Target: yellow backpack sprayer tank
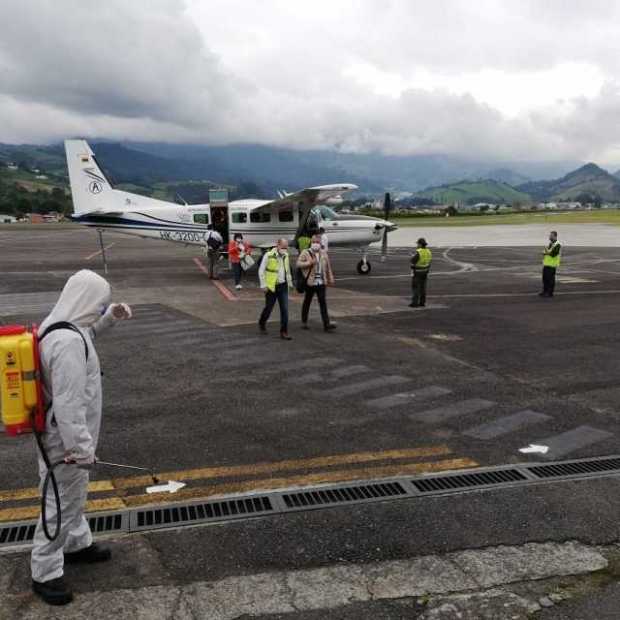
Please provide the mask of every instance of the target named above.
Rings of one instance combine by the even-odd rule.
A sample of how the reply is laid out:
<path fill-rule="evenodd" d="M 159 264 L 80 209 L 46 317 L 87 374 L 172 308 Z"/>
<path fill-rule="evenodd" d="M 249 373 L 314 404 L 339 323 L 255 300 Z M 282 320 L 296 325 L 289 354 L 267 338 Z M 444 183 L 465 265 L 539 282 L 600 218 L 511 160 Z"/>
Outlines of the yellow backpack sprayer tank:
<path fill-rule="evenodd" d="M 51 463 L 45 449 L 43 437 L 46 426 L 46 406 L 43 395 L 39 351 L 39 342 L 48 334 L 58 329 L 67 329 L 78 333 L 84 341 L 85 363 L 89 356 L 87 341 L 75 325 L 65 322 L 51 324 L 40 336 L 35 325 L 30 330 L 21 325 L 0 326 L 0 410 L 6 434 L 14 436 L 33 431 L 47 471 L 42 485 L 41 512 L 42 527 L 46 537 L 51 541 L 55 540 L 60 532 L 61 522 L 61 510 L 59 490 L 54 471 L 56 467 L 64 465 L 75 465 L 74 461 L 66 459 Z M 49 531 L 46 512 L 48 488 L 51 482 L 56 508 L 56 527 L 53 534 Z M 152 468 L 98 461 L 94 461 L 102 465 L 149 472 L 156 486 L 159 482 Z M 185 484 L 169 481 L 168 485 L 149 487 L 146 492 L 174 492 Z"/>
<path fill-rule="evenodd" d="M 43 433 L 45 425 L 45 416 L 40 379 L 37 328 L 33 327 L 31 331 L 20 325 L 0 326 L 0 408 L 6 433 L 13 436 L 34 430 Z"/>

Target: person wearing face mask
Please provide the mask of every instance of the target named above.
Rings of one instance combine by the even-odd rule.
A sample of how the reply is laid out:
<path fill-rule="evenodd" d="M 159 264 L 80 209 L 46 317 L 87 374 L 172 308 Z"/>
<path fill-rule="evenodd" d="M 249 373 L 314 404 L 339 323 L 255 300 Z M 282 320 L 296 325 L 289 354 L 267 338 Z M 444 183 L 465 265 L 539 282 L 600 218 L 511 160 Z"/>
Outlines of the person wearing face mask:
<path fill-rule="evenodd" d="M 288 335 L 288 291 L 293 284 L 288 251 L 288 241 L 283 238 L 278 241 L 277 245 L 264 255 L 258 271 L 261 290 L 265 291 L 265 305 L 259 320 L 259 329 L 262 334 L 266 334 L 266 324 L 277 300 L 280 310 L 280 337 L 285 340 L 293 339 Z"/>
<path fill-rule="evenodd" d="M 326 299 L 326 286 L 334 285 L 334 277 L 327 252 L 321 248 L 321 235 L 317 234 L 312 237 L 312 242 L 309 250 L 304 250 L 298 258 L 297 265 L 302 271 L 305 283 L 304 299 L 302 307 L 302 329 L 308 329 L 308 317 L 311 303 L 315 293 L 318 299 L 324 330 L 331 333 L 337 326 L 330 322 Z"/>
<path fill-rule="evenodd" d="M 229 258 L 233 271 L 235 284 L 235 288 L 238 290 L 242 289 L 241 280 L 243 272 L 242 261 L 251 255 L 252 248 L 250 244 L 244 241 L 242 233 L 235 233 L 233 240 L 229 242 L 228 251 Z"/>
<path fill-rule="evenodd" d="M 81 270 L 69 278 L 54 308 L 39 328 L 41 370 L 47 414 L 45 432 L 41 438 L 50 462 L 66 461 L 55 469 L 62 514 L 60 531 L 53 542 L 46 538 L 40 517 L 35 531 L 31 559 L 32 585 L 34 592 L 49 604 L 62 605 L 72 601 L 72 593 L 63 579 L 64 563 L 91 563 L 110 560 L 110 551 L 93 543 L 90 528 L 84 516 L 89 476 L 87 468 L 94 464 L 102 413 L 102 390 L 99 360 L 93 343 L 94 339 L 118 320 L 131 318 L 131 309 L 125 304 L 110 304 L 111 288 L 105 279 L 90 270 Z M 47 521 L 55 521 L 56 507 L 53 497 L 47 496 Z M 47 470 L 45 462 L 39 453 L 39 472 L 42 483 Z"/>
<path fill-rule="evenodd" d="M 556 273 L 557 269 L 560 265 L 561 257 L 561 246 L 557 239 L 558 236 L 556 231 L 551 231 L 549 237 L 549 245 L 544 248 L 543 253 L 543 269 L 542 274 L 543 290 L 538 296 L 552 298 L 553 297 L 555 285 Z"/>

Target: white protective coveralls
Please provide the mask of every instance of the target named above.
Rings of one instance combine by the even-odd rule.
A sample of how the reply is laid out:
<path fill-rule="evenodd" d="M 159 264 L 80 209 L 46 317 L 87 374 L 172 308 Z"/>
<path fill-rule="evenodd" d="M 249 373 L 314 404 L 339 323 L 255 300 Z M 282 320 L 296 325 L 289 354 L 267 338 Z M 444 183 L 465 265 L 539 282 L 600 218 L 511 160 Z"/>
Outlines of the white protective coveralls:
<path fill-rule="evenodd" d="M 99 360 L 92 340 L 115 321 L 110 304 L 111 290 L 107 281 L 92 271 L 81 270 L 69 278 L 53 310 L 40 326 L 39 333 L 43 334 L 46 328 L 57 322 L 67 321 L 79 328 L 88 346 L 88 360 L 86 360 L 84 340 L 76 332 L 66 329 L 59 329 L 52 332 L 41 341 L 40 350 L 42 376 L 46 403 L 53 403 L 47 414 L 43 443 L 52 464 L 67 457 L 83 463 L 93 462 L 100 428 L 102 407 L 102 392 Z M 91 545 L 93 536 L 84 515 L 89 477 L 88 471 L 73 464 L 64 464 L 54 468 L 59 489 L 62 517 L 61 530 L 56 540 L 50 541 L 45 537 L 40 516 L 35 532 L 31 557 L 32 578 L 41 583 L 63 576 L 64 552 L 78 551 Z M 50 484 L 47 500 L 47 517 L 50 530 L 55 528 L 56 508 Z M 42 485 L 47 469 L 39 453 L 39 472 Z"/>

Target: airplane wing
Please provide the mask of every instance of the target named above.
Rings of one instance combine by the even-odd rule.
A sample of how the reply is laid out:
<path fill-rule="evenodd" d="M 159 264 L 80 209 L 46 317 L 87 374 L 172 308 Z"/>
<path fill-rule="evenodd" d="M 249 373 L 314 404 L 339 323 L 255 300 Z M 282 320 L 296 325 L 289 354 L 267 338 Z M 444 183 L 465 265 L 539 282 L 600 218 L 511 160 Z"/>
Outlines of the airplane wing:
<path fill-rule="evenodd" d="M 359 188 L 355 184 L 333 184 L 303 189 L 294 193 L 282 196 L 272 201 L 252 208 L 252 211 L 280 211 L 297 207 L 304 211 L 318 205 L 323 203 L 328 199 Z"/>

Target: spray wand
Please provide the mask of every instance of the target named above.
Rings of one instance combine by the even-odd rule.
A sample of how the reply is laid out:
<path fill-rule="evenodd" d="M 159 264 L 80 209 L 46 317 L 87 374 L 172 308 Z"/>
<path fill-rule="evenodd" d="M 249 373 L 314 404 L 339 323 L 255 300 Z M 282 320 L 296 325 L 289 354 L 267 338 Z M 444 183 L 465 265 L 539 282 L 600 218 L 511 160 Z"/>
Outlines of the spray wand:
<path fill-rule="evenodd" d="M 127 469 L 138 470 L 148 472 L 152 479 L 154 484 L 159 484 L 159 477 L 155 476 L 153 468 L 147 468 L 130 465 L 114 463 L 104 461 L 97 459 L 95 463 L 97 465 L 102 465 L 112 467 L 122 468 Z"/>

